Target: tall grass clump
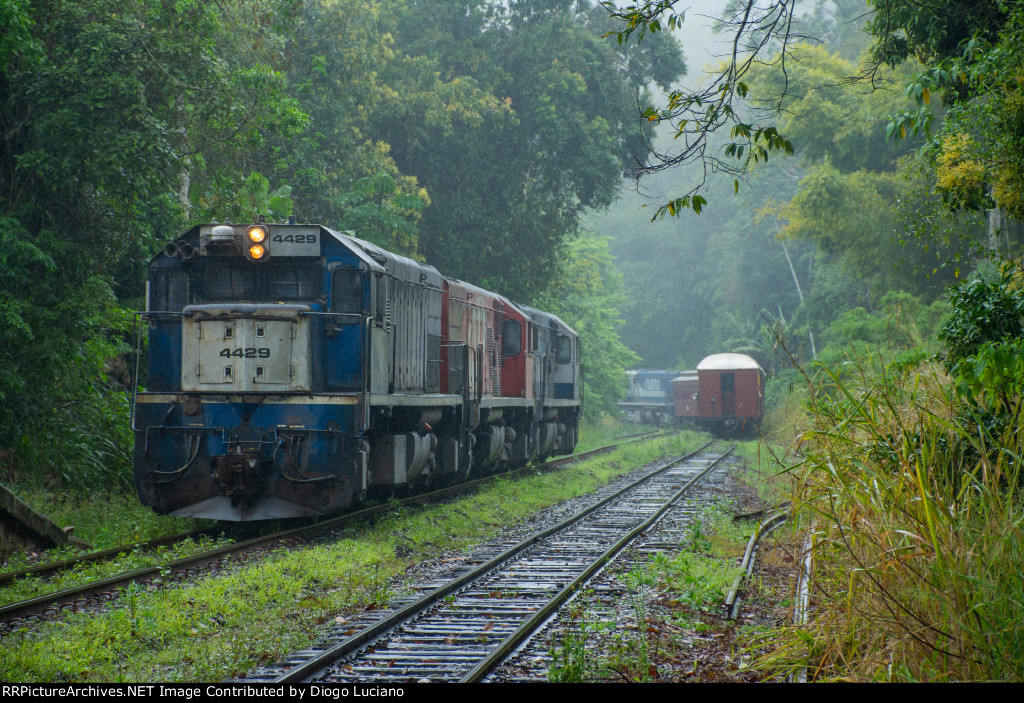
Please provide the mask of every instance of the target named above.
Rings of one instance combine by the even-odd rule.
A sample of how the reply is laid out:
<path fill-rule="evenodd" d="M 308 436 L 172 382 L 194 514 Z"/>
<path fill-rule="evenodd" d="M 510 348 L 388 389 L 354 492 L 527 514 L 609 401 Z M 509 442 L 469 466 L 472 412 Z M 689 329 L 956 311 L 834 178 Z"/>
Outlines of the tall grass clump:
<path fill-rule="evenodd" d="M 825 368 L 810 383 L 808 406 L 812 428 L 801 437 L 802 462 L 794 468 L 794 499 L 814 538 L 814 609 L 810 623 L 781 634 L 781 645 L 765 664 L 783 673 L 807 667 L 809 678 L 913 681 L 1024 680 L 1024 522 L 1022 518 L 1022 400 L 1024 388 L 1024 357 L 1018 329 L 995 339 L 983 339 L 960 351 L 948 343 L 942 363 L 916 360 L 885 365 L 849 359 L 841 376 Z M 956 309 L 943 334 L 963 322 Z"/>

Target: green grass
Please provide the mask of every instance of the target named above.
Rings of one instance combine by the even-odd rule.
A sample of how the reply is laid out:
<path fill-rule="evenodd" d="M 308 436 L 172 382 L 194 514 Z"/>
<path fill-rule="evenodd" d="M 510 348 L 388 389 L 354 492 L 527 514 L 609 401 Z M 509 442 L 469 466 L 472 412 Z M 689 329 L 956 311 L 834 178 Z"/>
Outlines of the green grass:
<path fill-rule="evenodd" d="M 987 419 L 950 390 L 950 381 L 937 369 L 926 366 L 919 372 L 877 370 L 851 362 L 842 378 L 832 374 L 815 380 L 810 407 L 813 427 L 804 437 L 803 459 L 794 471 L 794 497 L 802 524 L 814 531 L 816 616 L 805 628 L 779 630 L 776 652 L 758 665 L 780 675 L 806 668 L 818 680 L 909 681 L 1021 680 L 1024 676 L 1024 587 L 1024 517 L 1020 497 L 1024 435 L 1015 422 L 994 436 L 986 425 Z"/>
<path fill-rule="evenodd" d="M 45 490 L 31 484 L 17 484 L 8 486 L 24 501 L 60 527 L 73 526 L 75 537 L 89 544 L 90 548 L 69 545 L 51 549 L 30 551 L 24 550 L 10 554 L 0 563 L 0 571 L 11 572 L 37 565 L 60 561 L 93 551 L 107 549 L 155 538 L 215 526 L 214 521 L 159 515 L 139 503 L 137 497 L 115 490 L 100 493 L 75 490 Z M 649 429 L 620 423 L 607 417 L 597 423 L 584 423 L 580 429 L 580 441 L 577 453 L 613 443 L 620 437 Z M 20 592 L 40 594 L 69 587 L 89 577 L 97 578 L 118 572 L 111 569 L 92 571 L 95 567 L 83 567 L 81 578 L 68 576 L 57 588 L 42 587 L 38 581 L 24 584 Z M 186 546 L 183 551 L 166 552 L 157 557 L 158 561 L 144 555 L 122 560 L 125 567 L 137 568 L 183 557 L 193 552 Z M 18 600 L 18 596 L 0 591 L 0 603 Z"/>
<path fill-rule="evenodd" d="M 100 550 L 171 534 L 186 532 L 215 524 L 211 521 L 158 515 L 149 508 L 141 505 L 136 496 L 113 490 L 104 493 L 73 491 L 52 491 L 25 484 L 8 486 L 20 499 L 61 527 L 74 527 L 73 536 L 90 544 L 92 548 Z M 5 565 L 5 570 L 13 570 Z"/>
<path fill-rule="evenodd" d="M 579 453 L 614 443 L 620 438 L 644 432 L 666 429 L 642 425 L 624 424 L 606 415 L 599 421 L 591 423 L 582 422 L 579 429 L 579 438 L 575 453 Z"/>
<path fill-rule="evenodd" d="M 735 579 L 739 575 L 738 558 L 742 556 L 755 524 L 750 521 L 737 522 L 732 519 L 732 511 L 725 505 L 720 503 L 702 511 L 700 518 L 691 524 L 683 550 L 671 558 L 658 554 L 650 564 L 657 573 L 660 587 L 692 614 L 718 609 L 725 599 Z"/>
<path fill-rule="evenodd" d="M 416 562 L 469 548 L 480 541 L 500 536 L 506 527 L 533 515 L 538 509 L 591 491 L 622 473 L 666 454 L 680 454 L 700 444 L 698 436 L 687 433 L 627 447 L 554 473 L 536 473 L 517 480 L 501 479 L 474 494 L 446 504 L 414 509 L 397 509 L 370 527 L 349 526 L 342 539 L 332 544 L 281 551 L 257 562 L 228 564 L 221 575 L 160 592 L 138 589 L 115 603 L 107 612 L 63 615 L 60 620 L 6 634 L 0 654 L 0 680 L 11 681 L 214 681 L 236 675 L 310 644 L 326 624 L 367 607 L 384 605 L 400 586 L 395 579 Z"/>
<path fill-rule="evenodd" d="M 744 460 L 745 467 L 736 474 L 741 481 L 755 489 L 762 500 L 770 504 L 777 504 L 789 498 L 792 485 L 791 468 L 797 461 L 792 452 L 781 443 L 762 440 L 738 441 L 735 455 Z"/>
<path fill-rule="evenodd" d="M 232 540 L 225 538 L 212 539 L 203 537 L 198 539 L 188 539 L 173 545 L 162 546 L 154 550 L 122 552 L 115 558 L 92 563 L 83 563 L 48 578 L 27 577 L 19 579 L 0 589 L 0 606 L 65 590 L 93 581 L 103 579 L 145 568 L 154 567 L 229 544 Z M 51 550 L 46 556 L 58 556 L 63 550 Z M 63 549 L 72 557 L 76 554 Z"/>
<path fill-rule="evenodd" d="M 74 491 L 47 491 L 29 486 L 13 486 L 14 490 L 20 498 L 60 526 L 74 526 L 74 536 L 88 543 L 92 549 L 71 545 L 36 551 L 22 550 L 9 554 L 0 566 L 3 572 L 17 571 L 33 566 L 61 561 L 95 551 L 112 548 L 171 534 L 186 532 L 214 524 L 213 522 L 157 515 L 150 509 L 140 505 L 136 497 L 116 491 L 86 494 Z M 94 580 L 178 559 L 225 544 L 226 540 L 187 540 L 186 542 L 148 552 L 127 551 L 115 559 L 93 564 L 83 564 L 49 579 L 25 578 L 0 589 L 0 605 L 64 590 Z"/>
<path fill-rule="evenodd" d="M 86 492 L 79 490 L 47 490 L 30 483 L 21 483 L 8 486 L 18 497 L 60 527 L 74 527 L 73 536 L 89 544 L 92 550 L 106 549 L 173 534 L 181 533 L 216 525 L 213 521 L 159 515 L 139 503 L 137 497 L 115 490 L 103 492 Z M 620 437 L 655 428 L 622 424 L 609 416 L 596 423 L 583 423 L 580 428 L 580 438 L 576 453 L 613 443 Z M 0 565 L 1 571 L 14 571 L 39 564 L 59 561 L 91 551 L 83 547 L 66 546 L 59 548 L 34 552 L 23 551 L 10 554 Z"/>
<path fill-rule="evenodd" d="M 648 603 L 656 593 L 669 610 L 673 623 L 688 632 L 704 632 L 713 628 L 701 618 L 718 611 L 740 570 L 735 557 L 743 553 L 752 525 L 735 523 L 728 506 L 720 504 L 702 511 L 700 518 L 692 523 L 680 551 L 672 557 L 660 552 L 640 566 L 616 575 L 626 594 L 621 600 L 632 624 L 627 627 L 615 622 L 615 613 L 593 595 L 581 597 L 565 619 L 567 626 L 551 646 L 554 663 L 549 672 L 549 680 L 557 682 L 614 681 L 649 681 L 656 674 L 665 648 L 677 649 L 675 642 L 660 639 L 659 627 L 650 625 Z"/>

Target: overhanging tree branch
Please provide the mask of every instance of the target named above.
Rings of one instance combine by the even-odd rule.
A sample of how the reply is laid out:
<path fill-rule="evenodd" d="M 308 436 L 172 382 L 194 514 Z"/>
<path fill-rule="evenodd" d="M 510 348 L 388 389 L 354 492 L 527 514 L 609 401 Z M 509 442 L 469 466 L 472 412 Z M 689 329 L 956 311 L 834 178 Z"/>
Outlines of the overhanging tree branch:
<path fill-rule="evenodd" d="M 629 173 L 634 179 L 680 165 L 700 164 L 703 172 L 700 183 L 685 194 L 661 205 L 652 219 L 677 214 L 687 207 L 699 214 L 706 201 L 699 193 L 704 186 L 710 173 L 721 172 L 734 176 L 734 186 L 738 191 L 740 177 L 754 162 L 767 161 L 771 152 L 793 153 L 792 143 L 777 131 L 774 121 L 780 113 L 788 88 L 787 62 L 794 41 L 805 38 L 794 31 L 795 0 L 740 0 L 731 6 L 715 30 L 732 33 L 731 49 L 725 61 L 708 84 L 697 90 L 674 90 L 668 94 L 665 107 L 646 106 L 640 114 L 650 122 L 668 122 L 673 131 L 674 148 L 659 150 L 651 140 L 644 140 L 648 154 L 636 158 L 636 167 Z M 683 25 L 685 11 L 677 9 L 679 0 L 644 0 L 623 9 L 607 0 L 601 3 L 612 17 L 624 23 L 625 29 L 605 36 L 615 36 L 620 44 L 634 36 L 639 43 L 649 33 L 679 28 Z M 750 100 L 744 77 L 757 65 L 778 67 L 783 79 L 781 91 L 766 100 Z M 720 156 L 709 149 L 709 136 L 723 129 L 729 129 L 729 140 Z"/>

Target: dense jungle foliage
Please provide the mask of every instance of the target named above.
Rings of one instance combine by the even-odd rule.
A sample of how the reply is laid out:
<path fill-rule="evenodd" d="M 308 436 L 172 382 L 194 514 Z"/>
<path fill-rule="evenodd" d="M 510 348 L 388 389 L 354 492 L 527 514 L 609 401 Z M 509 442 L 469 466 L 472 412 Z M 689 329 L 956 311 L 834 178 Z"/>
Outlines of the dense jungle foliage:
<path fill-rule="evenodd" d="M 1023 529 L 1020 507 L 1024 397 L 1024 277 L 1016 263 L 1024 243 L 1024 4 L 1017 0 L 711 0 L 696 13 L 680 0 L 243 0 L 229 4 L 179 0 L 4 0 L 0 16 L 0 480 L 54 487 L 129 487 L 129 390 L 136 360 L 131 352 L 148 259 L 171 238 L 197 222 L 295 217 L 342 229 L 437 266 L 438 270 L 560 313 L 583 337 L 587 416 L 614 413 L 628 367 L 691 368 L 706 354 L 736 350 L 754 354 L 770 372 L 771 428 L 800 450 L 790 473 L 797 520 L 815 544 L 817 616 L 803 627 L 779 633 L 769 671 L 858 680 L 1024 679 Z M 718 16 L 717 48 L 705 46 L 699 14 Z"/>
<path fill-rule="evenodd" d="M 990 235 L 987 210 L 995 204 L 991 196 L 977 197 L 973 207 L 959 207 L 942 184 L 950 133 L 963 128 L 951 123 L 953 92 L 946 103 L 924 91 L 920 82 L 934 71 L 914 59 L 891 66 L 873 59 L 872 15 L 864 13 L 863 1 L 818 2 L 815 11 L 798 18 L 794 32 L 814 38 L 790 44 L 785 74 L 775 65 L 754 64 L 744 78 L 749 103 L 756 106 L 780 99 L 780 112 L 766 114 L 750 108 L 747 118 L 767 120 L 795 146 L 792 156 L 780 149 L 756 163 L 732 159 L 746 166 L 742 179 L 729 174 L 708 177 L 701 214 L 651 219 L 655 208 L 706 180 L 701 164 L 642 176 L 639 191 L 592 220 L 595 230 L 610 237 L 625 283 L 623 341 L 654 368 L 693 368 L 702 357 L 726 349 L 753 353 L 766 367 L 781 370 L 780 357 L 772 351 L 781 334 L 799 359 L 836 362 L 856 343 L 883 344 L 891 353 L 920 346 L 937 353 L 936 333 L 948 286 L 970 275 L 981 262 L 1014 256 L 1021 246 L 1019 226 L 1012 218 L 996 238 Z M 909 117 L 934 108 L 928 132 L 898 129 Z M 730 145 L 742 144 L 735 132 L 710 135 L 711 144 L 721 156 Z M 778 46 L 768 46 L 764 62 L 778 59 Z M 1008 137 L 990 129 L 992 142 Z"/>
<path fill-rule="evenodd" d="M 756 665 L 775 675 L 824 680 L 925 681 L 1024 679 L 1020 575 L 1024 561 L 1021 491 L 1024 486 L 1024 277 L 1018 263 L 1021 252 L 1024 53 L 1024 4 L 1001 0 L 872 1 L 835 0 L 798 19 L 789 3 L 730 3 L 722 10 L 727 22 L 741 16 L 749 35 L 737 45 L 758 50 L 758 61 L 718 69 L 719 102 L 695 102 L 700 89 L 679 88 L 649 114 L 677 136 L 693 136 L 688 120 L 695 110 L 728 114 L 729 130 L 707 138 L 740 161 L 749 178 L 714 182 L 705 203 L 692 196 L 694 179 L 658 169 L 647 187 L 662 204 L 659 213 L 701 209 L 701 219 L 666 219 L 640 230 L 622 209 L 601 230 L 630 233 L 614 241 L 613 251 L 624 263 L 627 300 L 623 339 L 654 365 L 687 366 L 721 346 L 752 351 L 797 391 L 798 404 L 779 397 L 786 383 L 774 383 L 776 407 L 791 410 L 771 424 L 796 452 L 784 458 L 797 527 L 814 559 L 811 618 L 769 636 L 776 649 Z M 624 37 L 648 36 L 681 21 L 681 2 L 652 0 L 617 11 L 627 24 Z M 748 151 L 770 128 L 778 130 L 775 140 Z M 713 164 L 696 152 L 678 163 Z M 682 349 L 665 344 L 673 335 L 686 343 Z M 657 280 L 659 291 L 639 286 L 642 280 Z M 672 166 L 672 154 L 664 149 L 657 158 Z"/>
<path fill-rule="evenodd" d="M 257 0 L 228 4 L 161 0 L 13 0 L 0 6 L 0 341 L 0 462 L 8 479 L 60 477 L 86 488 L 126 480 L 132 438 L 127 424 L 134 311 L 143 306 L 145 263 L 165 242 L 196 222 L 294 217 L 342 229 L 435 265 L 442 271 L 528 302 L 553 306 L 585 333 L 590 414 L 614 408 L 624 369 L 635 359 L 616 337 L 618 278 L 603 240 L 579 237 L 581 212 L 613 202 L 625 164 L 641 150 L 645 126 L 636 116 L 637 86 L 672 84 L 685 70 L 681 50 L 670 38 L 627 49 L 601 38 L 614 26 L 604 10 L 588 2 L 553 0 L 494 3 L 477 0 Z"/>

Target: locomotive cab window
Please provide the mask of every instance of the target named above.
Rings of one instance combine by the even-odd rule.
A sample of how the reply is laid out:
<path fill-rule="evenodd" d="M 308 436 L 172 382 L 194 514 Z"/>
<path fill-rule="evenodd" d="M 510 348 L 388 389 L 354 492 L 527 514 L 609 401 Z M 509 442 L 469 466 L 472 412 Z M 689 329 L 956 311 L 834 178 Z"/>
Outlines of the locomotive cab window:
<path fill-rule="evenodd" d="M 273 263 L 264 274 L 267 278 L 267 293 L 270 300 L 308 300 L 320 297 L 321 291 L 320 267 L 316 264 L 291 264 Z"/>
<path fill-rule="evenodd" d="M 565 335 L 557 335 L 556 359 L 558 364 L 569 364 L 572 360 L 572 346 L 570 338 Z"/>
<path fill-rule="evenodd" d="M 514 356 L 519 354 L 522 346 L 521 327 L 519 321 L 513 320 L 507 320 L 503 323 L 502 336 L 502 351 L 505 356 Z"/>
<path fill-rule="evenodd" d="M 255 296 L 255 272 L 250 265 L 242 266 L 230 264 L 218 265 L 212 261 L 201 267 L 200 282 L 202 294 L 206 302 L 252 300 Z"/>
<path fill-rule="evenodd" d="M 363 312 L 362 298 L 363 290 L 362 272 L 356 269 L 337 269 L 332 273 L 331 292 L 331 307 L 333 312 L 343 314 L 336 319 L 339 324 L 354 324 L 360 321 L 358 316 Z"/>
<path fill-rule="evenodd" d="M 209 260 L 200 266 L 196 275 L 202 301 L 208 303 L 227 301 L 264 302 L 315 300 L 322 295 L 321 266 L 315 263 L 272 262 L 255 266 L 248 263 L 239 266 L 236 262 Z"/>

